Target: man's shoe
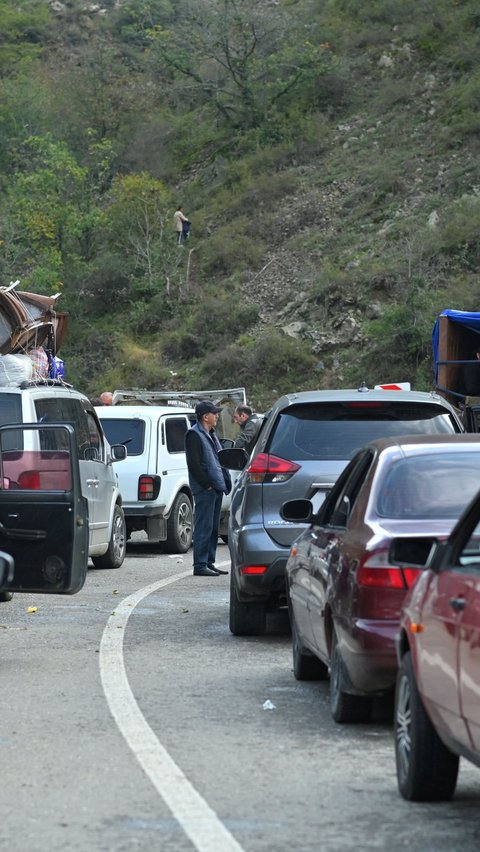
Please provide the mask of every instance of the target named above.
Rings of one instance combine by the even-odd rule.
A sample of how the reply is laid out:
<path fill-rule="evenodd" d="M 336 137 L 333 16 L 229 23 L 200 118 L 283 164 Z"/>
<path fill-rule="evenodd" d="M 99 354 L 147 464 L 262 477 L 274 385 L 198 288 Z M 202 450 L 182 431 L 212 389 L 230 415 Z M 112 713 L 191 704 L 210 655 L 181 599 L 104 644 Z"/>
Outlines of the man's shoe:
<path fill-rule="evenodd" d="M 214 565 L 208 565 L 208 568 L 212 571 L 213 571 L 218 575 L 227 575 L 229 572 L 225 570 L 218 568 Z"/>
<path fill-rule="evenodd" d="M 207 567 L 203 568 L 194 569 L 193 574 L 195 576 L 207 576 L 216 577 L 218 576 L 217 572 Z"/>

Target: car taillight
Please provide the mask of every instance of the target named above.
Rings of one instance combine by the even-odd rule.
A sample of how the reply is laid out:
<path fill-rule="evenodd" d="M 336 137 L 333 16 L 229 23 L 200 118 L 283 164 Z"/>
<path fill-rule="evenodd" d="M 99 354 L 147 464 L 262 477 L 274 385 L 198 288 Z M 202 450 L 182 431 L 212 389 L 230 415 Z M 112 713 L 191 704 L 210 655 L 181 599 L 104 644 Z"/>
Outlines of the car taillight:
<path fill-rule="evenodd" d="M 240 568 L 240 574 L 245 575 L 260 575 L 266 573 L 268 566 L 260 565 L 248 565 Z"/>
<path fill-rule="evenodd" d="M 422 569 L 410 567 L 402 567 L 402 571 L 407 587 L 410 588 L 414 583 L 418 576 L 422 573 Z"/>
<path fill-rule="evenodd" d="M 25 471 L 20 474 L 18 484 L 20 489 L 33 490 L 40 490 L 41 486 L 40 473 L 37 471 Z"/>
<path fill-rule="evenodd" d="M 268 482 L 273 483 L 284 482 L 291 478 L 296 471 L 300 470 L 300 465 L 268 453 L 259 453 L 252 461 L 245 471 L 250 482 L 259 483 L 263 483 Z"/>
<path fill-rule="evenodd" d="M 139 477 L 138 484 L 138 500 L 145 501 L 150 501 L 155 500 L 158 496 L 160 489 L 161 478 L 159 476 L 143 475 Z"/>
<path fill-rule="evenodd" d="M 357 572 L 357 582 L 359 586 L 373 588 L 394 589 L 405 590 L 411 586 L 421 571 L 422 570 L 408 567 L 398 567 L 389 564 L 387 551 L 378 551 L 377 553 L 370 554 L 362 560 Z"/>

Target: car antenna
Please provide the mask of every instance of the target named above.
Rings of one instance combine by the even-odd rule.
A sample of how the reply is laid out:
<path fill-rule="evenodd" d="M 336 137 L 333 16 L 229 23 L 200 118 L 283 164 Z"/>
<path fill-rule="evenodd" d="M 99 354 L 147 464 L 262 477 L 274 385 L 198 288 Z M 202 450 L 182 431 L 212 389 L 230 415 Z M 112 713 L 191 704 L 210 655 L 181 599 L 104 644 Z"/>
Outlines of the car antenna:
<path fill-rule="evenodd" d="M 358 392 L 368 392 L 369 390 L 369 389 L 365 383 L 366 382 L 362 382 L 361 386 L 358 388 Z"/>

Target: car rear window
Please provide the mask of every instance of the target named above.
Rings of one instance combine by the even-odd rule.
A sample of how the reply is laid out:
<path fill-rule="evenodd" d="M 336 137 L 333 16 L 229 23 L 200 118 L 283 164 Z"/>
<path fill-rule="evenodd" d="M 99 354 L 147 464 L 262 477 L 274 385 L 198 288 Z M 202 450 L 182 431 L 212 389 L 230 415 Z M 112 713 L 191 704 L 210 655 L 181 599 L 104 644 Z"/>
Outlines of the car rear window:
<path fill-rule="evenodd" d="M 140 419 L 133 419 L 101 418 L 101 423 L 108 441 L 110 445 L 119 444 L 124 444 L 127 448 L 128 456 L 141 455 L 144 449 L 145 431 L 145 422 Z"/>
<path fill-rule="evenodd" d="M 410 434 L 452 434 L 458 431 L 454 419 L 437 405 L 420 403 L 370 402 L 365 401 L 314 405 L 292 406 L 280 414 L 267 448 L 269 452 L 284 458 L 298 461 L 311 459 L 346 460 L 351 458 L 358 449 L 374 439 Z"/>
<path fill-rule="evenodd" d="M 445 454 L 436 453 L 399 460 L 388 470 L 379 492 L 376 509 L 379 516 L 398 519 L 417 519 L 458 518 L 466 506 L 478 491 L 478 473 L 480 466 L 480 452 L 453 452 Z"/>

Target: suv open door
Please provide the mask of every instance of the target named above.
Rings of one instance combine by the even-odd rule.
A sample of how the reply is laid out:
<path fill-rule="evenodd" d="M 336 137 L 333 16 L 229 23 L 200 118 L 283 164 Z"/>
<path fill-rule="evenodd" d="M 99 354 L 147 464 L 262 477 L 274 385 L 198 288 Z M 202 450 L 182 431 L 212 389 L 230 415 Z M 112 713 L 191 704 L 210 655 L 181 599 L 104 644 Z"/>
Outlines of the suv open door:
<path fill-rule="evenodd" d="M 0 427 L 0 550 L 13 557 L 15 568 L 1 572 L 2 589 L 15 592 L 73 594 L 80 590 L 85 582 L 88 560 L 88 504 L 81 491 L 77 444 L 74 428 L 67 424 L 50 423 L 6 426 Z"/>

